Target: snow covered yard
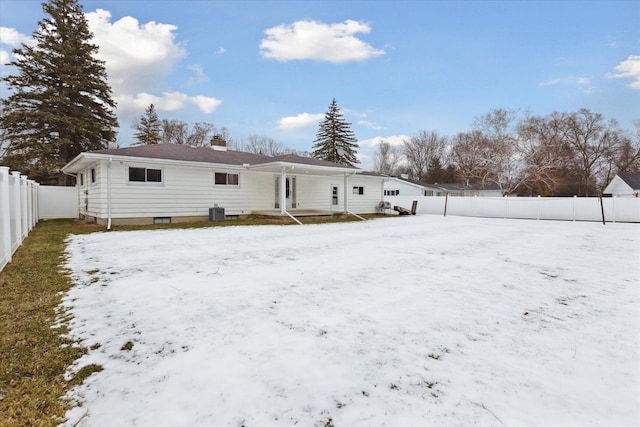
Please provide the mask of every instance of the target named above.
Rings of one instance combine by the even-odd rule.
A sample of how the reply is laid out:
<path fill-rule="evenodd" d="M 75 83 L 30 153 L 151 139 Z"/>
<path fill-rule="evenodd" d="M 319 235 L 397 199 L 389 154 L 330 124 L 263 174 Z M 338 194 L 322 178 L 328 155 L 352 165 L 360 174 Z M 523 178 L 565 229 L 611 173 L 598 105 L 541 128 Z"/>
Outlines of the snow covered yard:
<path fill-rule="evenodd" d="M 68 413 L 68 425 L 101 426 L 403 426 L 505 425 L 510 426 L 631 426 L 640 423 L 640 225 L 627 224 L 575 223 L 420 216 L 326 225 L 225 227 L 205 229 L 103 233 L 71 237 L 67 249 L 75 286 L 65 297 L 63 305 L 73 316 L 71 334 L 93 349 L 77 363 L 76 369 L 94 363 L 105 367 L 72 392 L 79 405 Z"/>

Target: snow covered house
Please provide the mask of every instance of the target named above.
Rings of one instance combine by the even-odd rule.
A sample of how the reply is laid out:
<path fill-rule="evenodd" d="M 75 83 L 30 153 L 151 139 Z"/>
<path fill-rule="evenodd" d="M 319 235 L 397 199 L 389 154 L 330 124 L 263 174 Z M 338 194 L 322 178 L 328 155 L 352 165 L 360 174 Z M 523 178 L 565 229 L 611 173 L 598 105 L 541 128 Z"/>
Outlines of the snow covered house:
<path fill-rule="evenodd" d="M 497 184 L 429 184 L 409 179 L 406 175 L 399 177 L 389 177 L 384 185 L 384 196 L 444 196 L 448 193 L 451 196 L 469 196 L 492 197 L 502 197 L 502 192 Z"/>
<path fill-rule="evenodd" d="M 76 177 L 79 201 L 79 216 L 107 225 L 163 223 L 205 220 L 213 216 L 235 217 L 252 214 L 289 216 L 346 212 L 359 214 L 374 213 L 383 196 L 383 177 L 365 175 L 357 168 L 295 155 L 269 156 L 228 150 L 224 147 L 195 147 L 171 144 L 160 144 L 93 151 L 81 153 L 63 168 L 63 172 Z"/>
<path fill-rule="evenodd" d="M 640 173 L 620 173 L 615 176 L 603 191 L 603 194 L 610 194 L 617 197 L 640 197 Z"/>

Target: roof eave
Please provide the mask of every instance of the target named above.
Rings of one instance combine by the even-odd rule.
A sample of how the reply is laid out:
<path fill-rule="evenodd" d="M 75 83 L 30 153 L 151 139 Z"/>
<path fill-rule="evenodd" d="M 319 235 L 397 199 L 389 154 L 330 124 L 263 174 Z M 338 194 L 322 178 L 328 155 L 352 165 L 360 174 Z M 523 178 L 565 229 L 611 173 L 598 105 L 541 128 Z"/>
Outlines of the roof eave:
<path fill-rule="evenodd" d="M 302 170 L 318 172 L 343 173 L 352 173 L 350 174 L 361 172 L 361 170 L 357 168 L 349 167 L 315 165 L 303 163 L 279 161 L 274 162 L 260 163 L 258 164 L 245 166 L 247 169 L 259 171 L 261 170 L 268 171 L 285 169 L 296 170 Z"/>

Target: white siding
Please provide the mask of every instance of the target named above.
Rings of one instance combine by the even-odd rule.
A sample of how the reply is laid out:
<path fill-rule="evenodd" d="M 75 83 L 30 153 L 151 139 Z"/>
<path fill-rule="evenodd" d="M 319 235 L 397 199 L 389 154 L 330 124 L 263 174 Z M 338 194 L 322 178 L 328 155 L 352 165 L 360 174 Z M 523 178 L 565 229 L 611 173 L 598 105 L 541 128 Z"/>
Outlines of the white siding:
<path fill-rule="evenodd" d="M 265 178 L 244 170 L 200 167 L 186 167 L 182 166 L 135 163 L 119 163 L 112 166 L 111 185 L 111 212 L 113 218 L 186 216 L 207 216 L 209 208 L 216 206 L 223 207 L 227 215 L 249 214 L 252 209 L 272 209 L 273 191 L 272 184 L 265 182 Z M 162 169 L 162 183 L 146 183 L 128 182 L 128 166 Z M 239 185 L 214 185 L 214 172 L 239 173 Z"/>
<path fill-rule="evenodd" d="M 354 213 L 375 213 L 378 205 L 383 199 L 383 179 L 375 177 L 356 176 L 349 179 L 347 184 L 348 210 Z M 364 195 L 353 194 L 353 187 L 364 187 Z"/>
<path fill-rule="evenodd" d="M 252 171 L 233 167 L 223 168 L 211 166 L 163 165 L 156 162 L 118 162 L 111 163 L 111 215 L 113 219 L 188 216 L 207 216 L 210 208 L 216 206 L 225 208 L 225 215 L 249 214 L 255 210 L 271 210 L 275 208 L 275 179 L 278 174 Z M 333 210 L 344 211 L 344 176 L 291 175 L 287 177 L 296 177 L 296 205 L 293 209 L 331 210 L 331 185 L 339 186 L 339 205 Z M 94 166 L 97 182 L 92 184 L 89 168 L 84 171 L 84 185 L 79 187 L 79 209 L 81 213 L 99 218 L 107 218 L 108 162 L 103 161 Z M 348 177 L 348 210 L 355 213 L 374 213 L 377 205 L 382 199 L 382 178 Z M 129 182 L 128 171 L 129 166 L 162 169 L 162 183 L 140 182 Z M 214 185 L 214 172 L 234 173 L 239 175 L 239 185 Z M 352 186 L 365 186 L 365 195 L 352 195 Z M 88 206 L 85 213 L 85 199 Z"/>
<path fill-rule="evenodd" d="M 423 187 L 416 185 L 411 184 L 400 180 L 391 178 L 384 183 L 384 190 L 392 190 L 390 191 L 399 190 L 399 196 L 420 196 L 424 195 Z"/>
<path fill-rule="evenodd" d="M 615 196 L 624 197 L 637 197 L 639 191 L 634 191 L 628 184 L 617 175 L 616 175 L 603 192 L 605 194 L 611 194 Z"/>

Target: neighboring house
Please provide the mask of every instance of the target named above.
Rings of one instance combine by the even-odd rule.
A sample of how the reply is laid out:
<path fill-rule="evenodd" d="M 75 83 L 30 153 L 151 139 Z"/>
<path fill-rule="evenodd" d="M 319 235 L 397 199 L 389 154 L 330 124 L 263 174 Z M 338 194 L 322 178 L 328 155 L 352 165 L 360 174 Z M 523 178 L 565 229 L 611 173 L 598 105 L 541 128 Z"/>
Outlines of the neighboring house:
<path fill-rule="evenodd" d="M 640 173 L 620 173 L 615 176 L 603 191 L 603 194 L 611 194 L 612 196 L 623 197 L 639 197 L 640 193 Z"/>
<path fill-rule="evenodd" d="M 361 169 L 295 155 L 269 156 L 228 150 L 224 147 L 194 147 L 172 144 L 160 144 L 83 152 L 61 169 L 64 173 L 76 176 L 81 217 L 95 219 L 98 223 L 108 225 L 180 222 L 206 220 L 212 212 L 219 216 L 222 207 L 226 218 L 254 214 L 288 215 L 337 212 L 374 213 L 383 196 L 383 178 L 379 176 L 361 175 Z"/>
<path fill-rule="evenodd" d="M 404 175 L 400 177 L 388 177 L 384 184 L 384 196 L 444 196 L 448 194 L 451 196 L 470 196 L 493 197 L 502 197 L 502 192 L 500 188 L 497 184 L 470 184 L 429 184 L 409 179 Z"/>

